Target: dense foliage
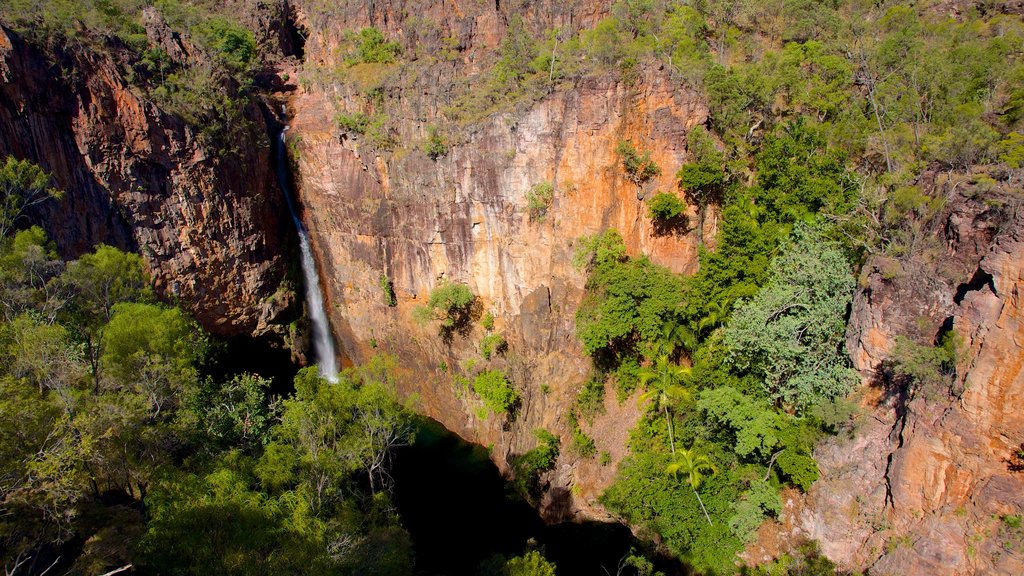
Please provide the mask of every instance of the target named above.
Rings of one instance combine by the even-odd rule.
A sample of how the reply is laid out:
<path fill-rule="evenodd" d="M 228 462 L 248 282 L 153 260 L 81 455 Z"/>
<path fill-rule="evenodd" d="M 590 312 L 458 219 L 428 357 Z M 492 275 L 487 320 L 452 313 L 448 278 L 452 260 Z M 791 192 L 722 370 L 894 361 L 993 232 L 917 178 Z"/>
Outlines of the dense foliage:
<path fill-rule="evenodd" d="M 293 394 L 279 402 L 268 396 L 269 380 L 243 372 L 218 381 L 208 376 L 211 341 L 182 310 L 154 302 L 140 258 L 105 245 L 69 263 L 58 259 L 40 228 L 31 228 L 0 239 L 0 356 L 0 462 L 4 471 L 0 495 L 0 559 L 12 573 L 42 574 L 48 567 L 79 573 L 101 573 L 131 564 L 149 573 L 408 574 L 412 567 L 411 547 L 389 498 L 389 461 L 394 449 L 411 441 L 410 415 L 393 399 L 383 360 L 344 374 L 338 384 L 328 384 L 310 368 L 299 373 Z"/>

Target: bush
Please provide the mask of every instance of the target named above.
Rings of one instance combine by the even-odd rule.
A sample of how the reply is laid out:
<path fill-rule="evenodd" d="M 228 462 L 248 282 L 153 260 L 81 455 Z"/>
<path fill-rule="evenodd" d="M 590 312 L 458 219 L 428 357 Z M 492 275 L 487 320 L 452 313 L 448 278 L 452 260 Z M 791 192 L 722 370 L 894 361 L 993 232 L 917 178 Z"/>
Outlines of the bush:
<path fill-rule="evenodd" d="M 488 412 L 496 414 L 504 414 L 512 410 L 519 400 L 519 395 L 511 386 L 503 373 L 497 370 L 486 370 L 477 375 L 473 384 L 474 390 L 482 400 Z"/>
<path fill-rule="evenodd" d="M 544 558 L 540 552 L 534 550 L 526 553 L 525 555 L 511 558 L 504 565 L 501 572 L 502 576 L 556 576 L 556 566 Z"/>
<path fill-rule="evenodd" d="M 472 307 L 475 297 L 467 285 L 457 283 L 445 282 L 431 291 L 426 305 L 418 307 L 413 311 L 414 319 L 423 325 L 432 320 L 440 320 L 442 335 L 449 334 L 453 331 L 462 329 L 468 325 Z"/>
<path fill-rule="evenodd" d="M 385 275 L 381 274 L 379 277 L 379 284 L 382 290 L 385 304 L 389 307 L 393 307 L 397 305 L 397 300 L 392 281 Z"/>
<path fill-rule="evenodd" d="M 490 360 L 493 354 L 503 354 L 507 349 L 507 343 L 504 337 L 499 334 L 489 334 L 482 339 L 480 346 L 480 352 L 485 360 Z"/>
<path fill-rule="evenodd" d="M 401 46 L 396 42 L 388 42 L 383 35 L 378 29 L 372 27 L 362 29 L 359 34 L 357 51 L 359 61 L 366 63 L 376 63 L 385 64 L 394 62 L 401 52 Z"/>
<path fill-rule="evenodd" d="M 334 122 L 340 130 L 361 135 L 365 134 L 371 122 L 371 118 L 362 112 L 356 112 L 349 114 L 340 112 L 334 116 Z"/>
<path fill-rule="evenodd" d="M 447 141 L 435 126 L 427 127 L 428 135 L 424 145 L 424 151 L 431 159 L 435 160 L 447 154 L 449 147 Z"/>
<path fill-rule="evenodd" d="M 594 440 L 577 427 L 573 432 L 573 440 L 570 448 L 572 452 L 583 458 L 590 458 L 596 454 L 596 446 Z"/>
<path fill-rule="evenodd" d="M 686 204 L 674 194 L 670 193 L 660 192 L 653 196 L 648 203 L 648 214 L 651 219 L 664 223 L 672 221 L 676 219 L 684 213 L 686 209 Z"/>
<path fill-rule="evenodd" d="M 785 450 L 777 457 L 776 464 L 781 476 L 797 487 L 806 492 L 819 477 L 817 462 L 809 455 L 801 454 L 794 450 Z"/>
<path fill-rule="evenodd" d="M 513 459 L 514 479 L 515 488 L 524 496 L 528 498 L 532 495 L 537 477 L 541 474 L 553 468 L 560 452 L 560 439 L 550 432 L 540 427 L 532 432 L 538 441 L 538 445 L 525 453 Z"/>
<path fill-rule="evenodd" d="M 576 408 L 581 416 L 590 423 L 595 415 L 605 413 L 604 400 L 605 390 L 603 381 L 601 377 L 597 375 L 593 375 L 587 381 L 577 394 L 576 403 Z"/>
<path fill-rule="evenodd" d="M 623 140 L 619 142 L 615 149 L 615 153 L 620 156 L 625 171 L 630 179 L 638 186 L 651 179 L 661 174 L 661 169 L 650 157 L 650 151 L 639 152 L 631 142 Z"/>
<path fill-rule="evenodd" d="M 667 320 L 673 316 L 682 298 L 682 285 L 679 278 L 666 268 L 653 264 L 645 257 L 631 259 L 626 255 L 623 239 L 614 229 L 598 236 L 582 239 L 576 259 L 577 263 L 588 263 L 591 271 L 586 284 L 587 292 L 576 314 L 577 336 L 582 342 L 586 353 L 593 356 L 612 356 L 635 353 L 638 348 L 656 343 L 663 337 L 662 330 Z"/>
<path fill-rule="evenodd" d="M 530 219 L 534 221 L 542 221 L 547 214 L 553 201 L 554 187 L 550 182 L 544 182 L 535 185 L 526 193 L 527 209 Z"/>

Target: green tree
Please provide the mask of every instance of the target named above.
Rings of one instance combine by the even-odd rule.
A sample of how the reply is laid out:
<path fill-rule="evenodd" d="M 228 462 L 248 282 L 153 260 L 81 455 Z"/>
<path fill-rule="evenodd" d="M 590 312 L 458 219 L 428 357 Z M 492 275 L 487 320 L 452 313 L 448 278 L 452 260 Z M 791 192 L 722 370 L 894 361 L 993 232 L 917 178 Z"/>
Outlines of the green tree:
<path fill-rule="evenodd" d="M 698 242 L 703 244 L 703 232 L 707 207 L 711 204 L 720 202 L 724 189 L 725 179 L 723 170 L 724 158 L 707 131 L 701 126 L 697 126 L 687 134 L 687 148 L 693 158 L 692 162 L 683 165 L 676 175 L 679 185 L 691 203 L 698 207 Z"/>
<path fill-rule="evenodd" d="M 483 371 L 474 378 L 473 389 L 483 401 L 486 410 L 494 414 L 504 414 L 510 411 L 519 401 L 519 395 L 512 387 L 505 376 L 501 371 L 493 369 Z"/>
<path fill-rule="evenodd" d="M 843 351 L 845 340 L 845 317 L 855 286 L 847 261 L 838 247 L 824 239 L 820 232 L 805 226 L 798 226 L 794 231 L 792 240 L 772 263 L 770 281 L 754 298 L 739 305 L 724 333 L 724 341 L 731 351 L 734 364 L 739 370 L 750 370 L 764 378 L 765 393 L 773 400 L 801 411 L 817 403 L 846 395 L 857 380 Z"/>
<path fill-rule="evenodd" d="M 642 403 L 653 402 L 657 410 L 661 410 L 664 415 L 672 453 L 676 452 L 675 447 L 671 411 L 672 406 L 682 400 L 690 397 L 689 391 L 680 384 L 688 373 L 688 369 L 672 363 L 667 355 L 661 355 L 650 365 L 641 367 L 639 377 L 642 384 L 650 388 L 639 397 L 638 401 Z"/>
<path fill-rule="evenodd" d="M 661 174 L 661 169 L 651 158 L 650 150 L 638 151 L 634 144 L 623 139 L 616 145 L 615 152 L 620 158 L 628 178 L 639 188 L 647 181 Z"/>
<path fill-rule="evenodd" d="M 506 561 L 501 572 L 505 576 L 556 576 L 556 566 L 552 563 L 546 560 L 540 552 L 533 550 L 521 556 L 514 557 Z"/>
<path fill-rule="evenodd" d="M 672 230 L 684 227 L 686 219 L 685 215 L 686 205 L 675 194 L 661 192 L 654 195 L 648 203 L 648 215 L 653 221 L 656 234 L 669 234 Z"/>
<path fill-rule="evenodd" d="M 49 323 L 56 321 L 67 302 L 69 296 L 66 289 L 54 280 L 64 267 L 41 228 L 34 226 L 26 230 L 17 231 L 12 238 L 5 238 L 0 249 L 0 304 L 3 308 L 3 316 L 8 322 L 25 313 L 39 314 Z"/>
<path fill-rule="evenodd" d="M 652 347 L 661 340 L 665 324 L 674 317 L 682 298 L 682 286 L 678 277 L 665 268 L 654 264 L 644 257 L 631 259 L 626 255 L 624 242 L 616 230 L 608 230 L 602 235 L 581 239 L 575 262 L 588 268 L 587 292 L 576 314 L 577 334 L 587 354 L 597 357 L 610 357 L 635 353 L 637 348 Z"/>
<path fill-rule="evenodd" d="M 69 307 L 63 312 L 67 322 L 76 327 L 79 337 L 84 340 L 86 352 L 95 380 L 99 380 L 99 361 L 103 350 L 102 327 L 111 320 L 115 304 L 127 302 L 150 302 L 154 299 L 142 258 L 136 254 L 127 253 L 106 245 L 99 245 L 93 253 L 89 253 L 68 264 L 60 279 L 70 294 Z"/>
<path fill-rule="evenodd" d="M 63 192 L 51 186 L 51 176 L 40 167 L 28 160 L 20 160 L 8 155 L 0 165 L 0 237 L 6 237 L 25 214 L 25 211 L 50 199 L 62 199 Z"/>
<path fill-rule="evenodd" d="M 715 475 L 718 471 L 707 455 L 699 453 L 692 449 L 682 449 L 675 453 L 673 460 L 666 468 L 666 472 L 674 477 L 681 474 L 685 476 L 687 483 L 691 488 L 696 496 L 709 525 L 713 524 L 698 491 L 706 475 Z"/>
<path fill-rule="evenodd" d="M 179 309 L 144 303 L 118 303 L 113 306 L 111 319 L 101 331 L 104 345 L 100 362 L 105 374 L 110 376 L 114 385 L 143 396 L 155 416 L 165 407 L 173 404 L 185 385 L 194 382 L 198 375 L 197 366 L 205 355 L 207 344 L 197 325 Z"/>
<path fill-rule="evenodd" d="M 757 480 L 750 483 L 750 487 L 739 502 L 735 503 L 733 507 L 735 513 L 728 521 L 730 529 L 734 535 L 745 542 L 749 542 L 757 529 L 763 521 L 766 515 L 775 516 L 782 512 L 783 504 L 778 492 L 766 481 Z"/>
<path fill-rule="evenodd" d="M 447 280 L 432 290 L 425 306 L 421 306 L 414 310 L 414 318 L 422 324 L 434 320 L 440 320 L 440 331 L 443 336 L 449 336 L 455 331 L 467 327 L 472 313 L 472 306 L 476 299 L 469 287 L 464 284 L 447 282 Z"/>
<path fill-rule="evenodd" d="M 199 433 L 206 444 L 219 449 L 238 447 L 253 451 L 270 442 L 272 425 L 276 415 L 276 407 L 269 404 L 267 396 L 271 381 L 252 374 L 240 374 L 223 383 L 215 383 L 212 379 L 206 378 L 187 388 L 183 395 L 183 408 L 181 417 L 187 427 Z"/>

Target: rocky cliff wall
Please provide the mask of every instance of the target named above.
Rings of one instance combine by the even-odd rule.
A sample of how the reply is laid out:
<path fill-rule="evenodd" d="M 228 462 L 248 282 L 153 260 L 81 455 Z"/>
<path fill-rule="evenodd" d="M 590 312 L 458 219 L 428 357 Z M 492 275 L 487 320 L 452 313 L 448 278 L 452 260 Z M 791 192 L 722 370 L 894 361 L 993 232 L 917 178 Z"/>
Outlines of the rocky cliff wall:
<path fill-rule="evenodd" d="M 142 253 L 158 291 L 165 299 L 180 302 L 212 333 L 226 337 L 264 332 L 289 305 L 291 295 L 281 289 L 286 270 L 284 239 L 289 236 L 286 209 L 271 168 L 267 127 L 260 109 L 254 105 L 245 111 L 245 120 L 253 124 L 257 140 L 237 143 L 236 153 L 226 153 L 202 142 L 196 128 L 159 109 L 128 84 L 113 58 L 117 45 L 99 52 L 80 44 L 41 52 L 7 29 L 0 29 L 0 157 L 9 154 L 32 160 L 54 175 L 55 184 L 67 193 L 61 203 L 50 203 L 32 216 L 41 223 L 64 256 L 74 257 L 102 243 Z"/>
<path fill-rule="evenodd" d="M 980 200 L 971 177 L 927 174 L 922 183 L 934 196 L 946 198 L 947 206 L 932 228 L 921 231 L 920 252 L 902 262 L 878 256 L 867 262 L 849 322 L 848 347 L 855 366 L 865 379 L 859 425 L 847 435 L 827 439 L 815 451 L 822 475 L 805 497 L 791 493 L 782 525 L 772 523 L 762 527 L 760 541 L 747 551 L 754 562 L 778 553 L 769 543 L 784 533 L 790 542 L 803 537 L 819 540 L 825 553 L 845 570 L 869 570 L 872 575 L 933 574 L 1024 574 L 1024 530 L 1011 519 L 1024 513 L 1024 478 L 1013 454 L 1024 442 L 1024 375 L 1021 370 L 1024 353 L 1021 290 L 1024 279 L 1024 214 L 1020 206 L 1020 174 L 1003 174 L 1001 189 Z M 949 387 L 926 386 L 911 389 L 891 380 L 887 365 L 899 336 L 929 346 L 946 330 L 953 330 L 962 340 L 955 379 Z"/>
<path fill-rule="evenodd" d="M 621 231 L 632 254 L 643 253 L 678 272 L 693 272 L 698 248 L 693 229 L 658 235 L 653 232 L 643 199 L 658 190 L 675 190 L 674 172 L 687 158 L 686 133 L 707 119 L 707 109 L 699 97 L 659 70 L 646 70 L 639 81 L 628 85 L 616 74 L 588 79 L 535 101 L 521 102 L 472 125 L 450 128 L 451 150 L 434 160 L 422 150 L 428 124 L 440 122 L 443 103 L 451 101 L 460 76 L 473 70 L 473 54 L 498 45 L 507 15 L 492 5 L 462 16 L 446 3 L 429 4 L 416 14 L 428 20 L 434 13 L 438 35 L 463 34 L 464 61 L 423 65 L 414 84 L 386 89 L 386 109 L 398 148 L 384 152 L 363 137 L 340 131 L 332 122 L 336 112 L 359 110 L 363 98 L 354 82 L 329 82 L 299 91 L 289 102 L 298 187 L 323 274 L 332 322 L 347 359 L 359 363 L 380 349 L 398 356 L 405 371 L 401 391 L 418 396 L 423 412 L 476 443 L 492 445 L 499 465 L 536 444 L 531 431 L 541 426 L 561 433 L 568 444 L 567 414 L 590 368 L 575 337 L 574 315 L 583 294 L 584 275 L 571 265 L 577 238 L 613 227 Z M 494 313 L 496 328 L 510 342 L 506 356 L 490 361 L 508 374 L 524 399 L 516 419 L 507 425 L 498 417 L 478 417 L 479 399 L 454 383 L 470 364 L 485 365 L 478 350 L 485 331 L 478 325 L 448 342 L 438 336 L 437 325 L 419 326 L 412 320 L 412 308 L 425 303 L 431 289 L 446 281 L 466 283 L 479 298 L 480 310 Z M 404 24 L 390 16 L 402 3 L 377 3 L 373 16 L 357 11 L 317 31 L 307 43 L 306 68 L 330 66 L 336 30 L 376 24 L 401 37 Z M 555 475 L 556 518 L 596 497 L 612 478 L 614 467 L 583 463 Z M 616 462 L 624 454 L 626 434 L 639 415 L 634 403 L 609 400 L 608 414 L 591 429 L 599 450 L 608 450 Z M 650 149 L 663 174 L 640 188 L 627 179 L 614 146 L 625 138 Z M 555 185 L 554 201 L 546 218 L 530 220 L 526 207 L 526 192 L 543 181 Z M 398 305 L 388 306 L 379 282 L 382 277 L 393 283 Z M 575 503 L 567 502 L 569 484 L 577 485 Z"/>

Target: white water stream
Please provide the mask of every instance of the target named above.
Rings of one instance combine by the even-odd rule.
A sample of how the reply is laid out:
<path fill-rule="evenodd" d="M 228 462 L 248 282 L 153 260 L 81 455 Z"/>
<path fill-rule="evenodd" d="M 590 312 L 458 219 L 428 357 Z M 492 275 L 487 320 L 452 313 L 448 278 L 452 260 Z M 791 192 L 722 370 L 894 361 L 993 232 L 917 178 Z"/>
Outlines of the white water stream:
<path fill-rule="evenodd" d="M 312 253 L 308 233 L 299 216 L 293 200 L 286 145 L 287 126 L 281 132 L 278 142 L 276 169 L 278 181 L 287 201 L 290 212 L 299 236 L 301 256 L 301 265 L 306 288 L 306 305 L 313 329 L 312 349 L 321 376 L 331 382 L 336 382 L 338 372 L 335 348 L 326 312 L 315 262 Z"/>

